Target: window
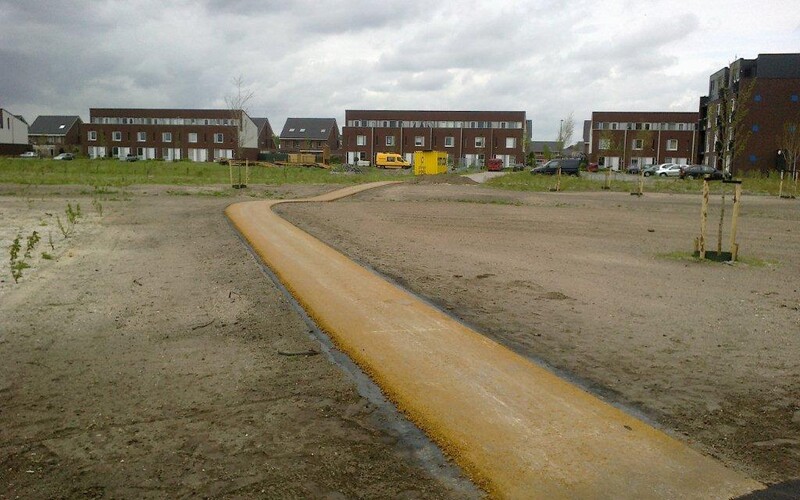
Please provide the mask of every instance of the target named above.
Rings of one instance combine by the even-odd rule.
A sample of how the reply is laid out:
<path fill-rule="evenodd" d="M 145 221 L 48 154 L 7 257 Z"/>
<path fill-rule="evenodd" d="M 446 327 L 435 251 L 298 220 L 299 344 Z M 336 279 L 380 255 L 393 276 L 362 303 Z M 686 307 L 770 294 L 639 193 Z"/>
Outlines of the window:
<path fill-rule="evenodd" d="M 385 145 L 388 146 L 394 146 L 395 144 L 395 136 L 386 136 Z"/>
<path fill-rule="evenodd" d="M 642 150 L 643 148 L 643 140 L 641 139 L 633 139 L 632 144 L 632 149 L 635 150 Z"/>
<path fill-rule="evenodd" d="M 454 137 L 452 136 L 446 136 L 444 140 L 444 146 L 447 147 L 454 147 Z"/>
<path fill-rule="evenodd" d="M 609 150 L 611 141 L 607 138 L 600 138 L 599 141 L 598 145 L 600 150 Z"/>
<path fill-rule="evenodd" d="M 666 148 L 667 151 L 677 151 L 678 149 L 678 140 L 676 139 L 671 139 L 667 141 Z"/>
<path fill-rule="evenodd" d="M 366 135 L 357 135 L 356 138 L 356 145 L 359 146 L 365 146 L 366 144 Z"/>
<path fill-rule="evenodd" d="M 189 133 L 188 136 L 188 142 L 191 143 L 197 143 L 198 141 L 198 134 L 196 133 Z"/>
<path fill-rule="evenodd" d="M 162 142 L 172 142 L 172 136 L 171 132 L 163 132 L 162 135 Z"/>
<path fill-rule="evenodd" d="M 481 148 L 485 147 L 485 137 L 480 136 L 475 138 L 475 147 L 477 148 Z"/>
<path fill-rule="evenodd" d="M 140 142 L 145 142 L 146 140 L 146 132 L 137 132 L 137 141 Z"/>
<path fill-rule="evenodd" d="M 91 141 L 96 141 L 97 139 L 97 132 L 95 131 L 89 131 L 88 134 L 88 140 Z"/>
<path fill-rule="evenodd" d="M 425 143 L 424 138 L 424 136 L 415 136 L 415 140 L 414 145 L 420 147 L 424 147 Z"/>
<path fill-rule="evenodd" d="M 516 138 L 514 137 L 507 137 L 505 140 L 505 147 L 511 149 L 516 148 Z"/>
<path fill-rule="evenodd" d="M 215 133 L 214 136 L 214 142 L 217 143 L 223 143 L 224 137 L 223 138 L 223 133 Z"/>
<path fill-rule="evenodd" d="M 301 128 L 300 131 L 301 133 L 306 131 L 306 130 L 305 128 Z"/>
<path fill-rule="evenodd" d="M 112 134 L 112 140 L 117 142 L 122 140 L 122 138 L 121 131 L 113 131 Z"/>

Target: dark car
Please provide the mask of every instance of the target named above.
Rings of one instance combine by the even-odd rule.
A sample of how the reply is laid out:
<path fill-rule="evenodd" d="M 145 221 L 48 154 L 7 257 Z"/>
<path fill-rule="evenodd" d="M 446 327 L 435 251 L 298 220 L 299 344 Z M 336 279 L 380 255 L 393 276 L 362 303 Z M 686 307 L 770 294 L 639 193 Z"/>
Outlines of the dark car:
<path fill-rule="evenodd" d="M 533 174 L 556 175 L 560 166 L 562 175 L 569 175 L 580 176 L 580 167 L 581 159 L 558 159 L 556 160 L 552 160 L 541 166 L 533 168 L 530 172 Z"/>
<path fill-rule="evenodd" d="M 702 165 L 691 165 L 682 167 L 680 172 L 679 177 L 683 179 L 687 178 L 691 179 L 702 178 L 708 178 L 712 180 L 719 180 L 723 179 L 723 173 L 712 166 Z"/>
<path fill-rule="evenodd" d="M 639 165 L 631 165 L 626 168 L 627 173 L 632 174 L 638 174 L 642 171 Z"/>

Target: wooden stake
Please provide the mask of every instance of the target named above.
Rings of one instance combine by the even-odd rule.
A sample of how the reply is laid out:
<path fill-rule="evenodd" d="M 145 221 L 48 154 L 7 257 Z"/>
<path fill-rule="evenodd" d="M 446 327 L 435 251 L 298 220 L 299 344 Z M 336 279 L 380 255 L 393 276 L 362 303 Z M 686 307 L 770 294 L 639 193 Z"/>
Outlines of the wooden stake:
<path fill-rule="evenodd" d="M 731 249 L 731 261 L 736 261 L 738 257 L 738 250 L 739 246 L 736 242 L 736 238 L 738 226 L 738 221 L 740 210 L 742 190 L 741 184 L 736 184 L 734 193 L 733 206 L 733 211 L 731 227 L 730 245 Z"/>
<path fill-rule="evenodd" d="M 703 189 L 703 196 L 701 210 L 701 227 L 699 239 L 699 255 L 700 259 L 705 259 L 705 240 L 707 224 L 708 214 L 709 188 L 708 180 L 704 180 Z"/>
<path fill-rule="evenodd" d="M 779 193 L 779 198 L 783 198 L 783 194 L 782 193 L 783 189 L 784 177 L 784 171 L 781 171 L 780 174 Z"/>
<path fill-rule="evenodd" d="M 722 244 L 723 230 L 725 211 L 725 189 L 723 184 L 722 190 L 721 203 L 721 207 L 719 223 L 718 230 L 717 251 L 717 255 L 721 257 L 722 249 Z"/>
<path fill-rule="evenodd" d="M 643 193 L 644 177 L 643 168 L 640 168 L 639 177 L 639 194 L 642 195 Z"/>
<path fill-rule="evenodd" d="M 562 170 L 560 165 L 557 171 L 557 176 L 556 191 L 560 191 L 561 177 Z"/>
<path fill-rule="evenodd" d="M 229 170 L 230 184 L 232 188 L 233 186 L 233 175 L 232 171 L 233 167 L 231 162 L 228 162 Z"/>

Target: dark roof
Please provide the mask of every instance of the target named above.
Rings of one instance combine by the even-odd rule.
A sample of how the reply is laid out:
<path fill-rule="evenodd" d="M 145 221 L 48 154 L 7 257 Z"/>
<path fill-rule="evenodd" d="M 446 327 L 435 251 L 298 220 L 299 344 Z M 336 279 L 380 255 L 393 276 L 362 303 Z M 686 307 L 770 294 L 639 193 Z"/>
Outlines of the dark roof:
<path fill-rule="evenodd" d="M 270 128 L 271 129 L 268 118 L 259 118 L 251 117 L 251 119 L 255 124 L 256 125 L 259 132 L 260 133 L 263 129 L 266 126 Z"/>
<path fill-rule="evenodd" d="M 73 126 L 82 122 L 79 116 L 43 116 L 39 115 L 29 127 L 29 135 L 66 135 Z"/>
<path fill-rule="evenodd" d="M 544 151 L 545 145 L 552 152 L 557 152 L 559 149 L 559 143 L 556 141 L 530 141 L 529 151 L 537 152 Z"/>
<path fill-rule="evenodd" d="M 288 118 L 280 135 L 281 139 L 297 139 L 320 140 L 327 140 L 333 130 L 338 131 L 338 126 L 335 118 Z"/>

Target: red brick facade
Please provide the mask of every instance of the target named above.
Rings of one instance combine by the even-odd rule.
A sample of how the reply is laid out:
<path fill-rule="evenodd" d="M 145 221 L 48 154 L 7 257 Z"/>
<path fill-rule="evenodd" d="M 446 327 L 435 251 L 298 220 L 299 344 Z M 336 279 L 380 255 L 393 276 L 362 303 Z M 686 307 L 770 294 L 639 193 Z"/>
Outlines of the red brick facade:
<path fill-rule="evenodd" d="M 412 111 L 390 110 L 347 110 L 342 135 L 342 149 L 346 154 L 346 161 L 351 163 L 357 158 L 374 162 L 375 155 L 380 152 L 399 153 L 410 161 L 414 151 L 431 149 L 445 151 L 453 164 L 483 164 L 487 158 L 502 158 L 506 165 L 524 161 L 525 111 Z"/>
<path fill-rule="evenodd" d="M 695 112 L 593 112 L 590 126 L 587 149 L 590 162 L 594 162 L 604 166 L 626 168 L 633 165 L 668 163 L 691 164 L 697 161 L 695 153 L 699 136 L 697 129 L 699 114 Z"/>
<path fill-rule="evenodd" d="M 81 125 L 81 137 L 85 153 L 91 157 L 106 156 L 123 157 L 129 154 L 145 159 L 212 161 L 219 158 L 244 158 L 255 160 L 259 151 L 258 129 L 254 122 L 244 113 L 221 109 L 213 110 L 91 108 L 89 122 Z M 243 143 L 241 149 L 237 138 L 237 125 L 239 118 L 244 122 Z"/>

